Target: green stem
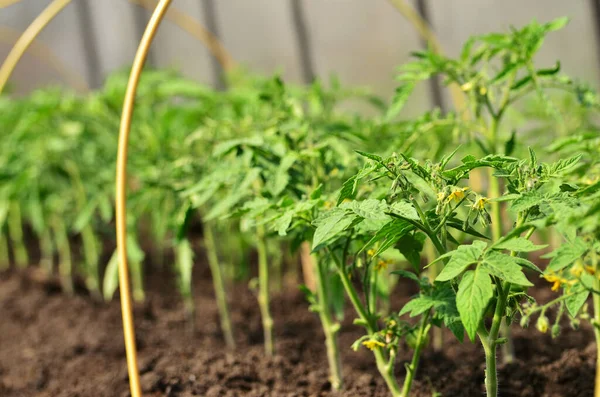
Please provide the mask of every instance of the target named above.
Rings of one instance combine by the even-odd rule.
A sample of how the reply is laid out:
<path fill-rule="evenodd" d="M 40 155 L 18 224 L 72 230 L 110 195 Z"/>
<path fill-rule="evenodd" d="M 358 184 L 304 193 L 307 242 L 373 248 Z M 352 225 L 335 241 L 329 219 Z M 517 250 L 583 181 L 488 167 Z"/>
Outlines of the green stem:
<path fill-rule="evenodd" d="M 7 238 L 8 240 L 8 235 L 2 231 L 2 228 L 0 228 L 0 271 L 8 270 L 10 265 L 8 249 L 8 245 Z"/>
<path fill-rule="evenodd" d="M 213 285 L 218 308 L 221 328 L 225 339 L 226 346 L 231 349 L 235 348 L 235 344 L 226 294 L 222 271 L 218 258 L 213 229 L 211 225 L 204 223 L 203 228 L 204 247 L 205 247 L 210 270 L 213 281 Z"/>
<path fill-rule="evenodd" d="M 333 320 L 331 313 L 331 308 L 330 299 L 326 285 L 327 277 L 327 269 L 326 262 L 320 261 L 313 256 L 317 269 L 316 273 L 317 291 L 319 310 L 319 315 L 325 337 L 325 341 L 330 374 L 330 381 L 333 389 L 338 390 L 342 389 L 343 383 L 342 368 L 341 359 L 339 351 L 337 334 L 341 325 Z"/>
<path fill-rule="evenodd" d="M 91 294 L 95 299 L 100 300 L 102 299 L 99 284 L 100 284 L 99 277 L 98 261 L 99 255 L 98 241 L 97 240 L 91 225 L 88 224 L 83 228 L 81 232 L 85 264 L 86 266 L 86 285 Z"/>
<path fill-rule="evenodd" d="M 373 320 L 369 315 L 350 279 L 344 266 L 344 259 L 341 260 L 329 250 L 328 250 L 335 262 L 346 293 L 360 319 L 363 323 L 369 336 L 375 334 L 375 325 Z M 393 397 L 406 397 L 401 394 L 401 390 L 394 375 L 394 361 L 388 363 L 381 348 L 377 347 L 373 351 L 376 361 L 377 367 L 387 386 Z"/>
<path fill-rule="evenodd" d="M 133 298 L 135 302 L 143 302 L 145 299 L 145 294 L 143 284 L 143 275 L 142 262 L 138 260 L 130 260 L 130 263 L 132 271 L 132 292 Z"/>
<path fill-rule="evenodd" d="M 410 392 L 415 375 L 416 374 L 422 350 L 425 344 L 427 334 L 430 328 L 429 319 L 430 312 L 427 312 L 421 319 L 421 324 L 419 328 L 415 350 L 414 350 L 411 362 L 406 368 L 407 372 L 405 380 L 403 386 L 401 396 L 404 397 L 408 397 Z"/>
<path fill-rule="evenodd" d="M 39 237 L 40 241 L 40 248 L 41 256 L 39 266 L 50 276 L 53 272 L 53 262 L 54 246 L 52 238 L 50 228 L 45 228 L 41 233 Z"/>
<path fill-rule="evenodd" d="M 434 351 L 438 352 L 443 350 L 443 332 L 442 328 L 436 327 L 433 328 L 432 343 Z M 424 249 L 425 249 L 425 255 L 427 259 L 427 263 L 433 262 L 436 258 L 434 247 L 430 241 L 426 241 Z M 440 267 L 441 263 L 437 262 L 431 266 L 427 269 L 429 280 L 435 280 L 441 270 Z"/>
<path fill-rule="evenodd" d="M 73 294 L 72 269 L 72 261 L 70 245 L 68 235 L 65 224 L 61 216 L 56 216 L 52 222 L 52 226 L 59 257 L 59 263 L 58 268 L 59 274 L 64 291 L 68 294 Z"/>
<path fill-rule="evenodd" d="M 477 332 L 485 352 L 486 362 L 485 380 L 486 396 L 491 397 L 497 397 L 498 393 L 498 388 L 496 364 L 496 350 L 498 342 L 498 337 L 505 311 L 510 284 L 505 282 L 497 284 L 498 291 L 497 298 L 497 302 L 489 334 L 481 330 Z"/>
<path fill-rule="evenodd" d="M 259 289 L 258 300 L 261 312 L 264 336 L 264 344 L 266 356 L 271 356 L 274 354 L 273 331 L 273 320 L 270 312 L 269 277 L 269 271 L 267 255 L 267 248 L 265 232 L 263 224 L 262 225 L 257 226 L 257 240 L 259 284 Z"/>
<path fill-rule="evenodd" d="M 26 268 L 29 260 L 27 250 L 24 243 L 23 236 L 23 231 L 21 209 L 18 203 L 13 202 L 10 206 L 8 217 L 8 227 L 14 254 L 15 263 L 18 268 Z"/>
<path fill-rule="evenodd" d="M 596 345 L 596 363 L 595 380 L 594 397 L 600 397 L 600 294 L 594 292 L 593 296 L 594 318 L 594 330 Z M 592 264 L 595 270 L 596 277 L 594 277 L 593 287 L 595 291 L 600 291 L 600 280 L 597 275 L 598 273 L 600 261 L 598 261 L 597 253 L 592 251 Z"/>
<path fill-rule="evenodd" d="M 283 288 L 283 262 L 282 249 L 283 247 L 278 243 L 274 248 L 276 248 L 272 252 L 271 256 L 272 260 L 273 278 L 273 287 L 275 292 L 281 292 Z"/>

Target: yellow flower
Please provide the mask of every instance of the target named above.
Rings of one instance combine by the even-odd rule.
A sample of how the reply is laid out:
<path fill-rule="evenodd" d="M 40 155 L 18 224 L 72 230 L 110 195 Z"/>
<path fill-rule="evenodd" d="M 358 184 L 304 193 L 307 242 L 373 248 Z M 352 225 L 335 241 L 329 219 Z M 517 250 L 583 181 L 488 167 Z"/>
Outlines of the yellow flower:
<path fill-rule="evenodd" d="M 370 249 L 367 252 L 367 254 L 369 257 L 373 257 L 374 256 L 376 251 L 374 249 Z"/>
<path fill-rule="evenodd" d="M 481 96 L 486 95 L 487 91 L 487 88 L 483 86 L 479 88 L 479 92 Z"/>
<path fill-rule="evenodd" d="M 574 276 L 576 277 L 580 277 L 583 272 L 584 269 L 583 268 L 580 264 L 577 264 L 571 268 L 569 272 Z"/>
<path fill-rule="evenodd" d="M 597 272 L 596 271 L 594 267 L 590 266 L 585 266 L 585 270 L 588 274 L 593 275 Z"/>
<path fill-rule="evenodd" d="M 337 168 L 335 168 L 331 170 L 330 175 L 330 176 L 334 176 L 334 177 L 338 175 L 339 173 L 339 169 Z"/>
<path fill-rule="evenodd" d="M 477 196 L 477 197 L 472 207 L 473 209 L 480 210 L 480 211 L 484 209 L 486 204 L 489 202 L 489 199 L 485 197 L 481 196 Z"/>
<path fill-rule="evenodd" d="M 450 201 L 454 200 L 455 201 L 459 201 L 465 198 L 465 192 L 470 188 L 466 187 L 463 187 L 465 188 L 455 188 L 448 196 L 447 200 Z"/>
<path fill-rule="evenodd" d="M 542 276 L 549 282 L 554 284 L 553 285 L 551 289 L 553 291 L 557 291 L 563 283 L 564 284 L 568 283 L 571 284 L 565 279 L 560 277 L 555 274 L 550 274 Z"/>
<path fill-rule="evenodd" d="M 375 266 L 374 269 L 377 271 L 385 270 L 390 262 L 389 261 L 379 260 Z"/>
<path fill-rule="evenodd" d="M 470 91 L 472 88 L 473 90 L 474 85 L 472 81 L 464 83 L 460 86 L 461 90 L 465 92 Z"/>
<path fill-rule="evenodd" d="M 444 201 L 446 197 L 446 193 L 443 191 L 442 191 L 437 194 L 437 201 L 440 202 Z"/>
<path fill-rule="evenodd" d="M 379 341 L 375 340 L 368 340 L 361 343 L 370 350 L 373 350 L 378 347 L 384 347 L 385 345 L 385 344 Z"/>

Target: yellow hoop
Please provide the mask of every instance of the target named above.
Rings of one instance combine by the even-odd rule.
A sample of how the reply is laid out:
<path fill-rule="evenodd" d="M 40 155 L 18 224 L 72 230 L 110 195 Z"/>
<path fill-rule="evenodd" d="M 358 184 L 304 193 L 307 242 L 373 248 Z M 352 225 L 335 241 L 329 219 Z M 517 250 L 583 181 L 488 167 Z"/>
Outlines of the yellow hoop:
<path fill-rule="evenodd" d="M 226 49 L 222 43 L 213 33 L 208 30 L 200 23 L 193 18 L 173 6 L 169 10 L 166 15 L 166 18 L 174 23 L 202 43 L 217 60 L 225 72 L 229 72 L 236 66 L 236 62 Z M 157 2 L 156 0 L 128 0 L 132 3 L 151 10 L 153 9 Z"/>
<path fill-rule="evenodd" d="M 29 52 L 42 61 L 50 66 L 73 88 L 79 91 L 84 92 L 89 91 L 89 87 L 84 79 L 79 75 L 67 67 L 55 53 L 49 48 L 42 43 L 34 40 L 28 49 Z M 0 26 L 0 41 L 8 44 L 13 46 L 22 34 L 10 28 Z"/>
<path fill-rule="evenodd" d="M 141 390 L 139 377 L 133 320 L 131 305 L 131 293 L 130 293 L 126 238 L 127 233 L 126 214 L 126 182 L 127 178 L 126 169 L 129 136 L 138 83 L 149 49 L 157 30 L 172 0 L 160 0 L 152 15 L 141 40 L 134 59 L 125 95 L 120 125 L 116 177 L 116 226 L 117 248 L 119 263 L 119 277 L 120 295 L 127 362 L 131 393 L 132 397 L 141 397 Z"/>
<path fill-rule="evenodd" d="M 72 0 L 54 0 L 40 13 L 22 34 L 14 45 L 4 62 L 0 68 L 0 93 L 2 92 L 10 76 L 24 53 L 31 44 L 37 35 L 47 26 L 49 22 L 65 8 Z"/>

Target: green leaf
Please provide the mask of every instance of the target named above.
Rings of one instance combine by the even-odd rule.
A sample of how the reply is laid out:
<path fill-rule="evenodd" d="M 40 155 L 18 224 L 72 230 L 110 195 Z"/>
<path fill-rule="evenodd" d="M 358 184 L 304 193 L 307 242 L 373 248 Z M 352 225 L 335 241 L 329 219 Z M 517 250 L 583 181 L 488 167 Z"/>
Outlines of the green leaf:
<path fill-rule="evenodd" d="M 506 156 L 508 156 L 512 155 L 516 145 L 516 130 L 513 130 L 510 139 L 505 143 L 505 147 L 504 151 Z"/>
<path fill-rule="evenodd" d="M 260 146 L 264 145 L 264 139 L 258 136 L 253 136 L 253 137 L 234 139 L 221 142 L 214 147 L 213 154 L 215 156 L 221 156 L 240 146 L 260 147 Z"/>
<path fill-rule="evenodd" d="M 295 153 L 289 153 L 281 159 L 279 166 L 276 172 L 275 177 L 272 184 L 269 189 L 274 196 L 278 196 L 286 187 L 288 183 L 290 178 L 288 172 L 293 165 L 296 161 L 298 157 Z"/>
<path fill-rule="evenodd" d="M 285 236 L 290 225 L 293 219 L 294 211 L 286 211 L 283 215 L 274 220 L 272 224 L 272 228 L 277 231 L 279 236 Z"/>
<path fill-rule="evenodd" d="M 420 220 L 419 216 L 414 206 L 410 203 L 406 201 L 399 201 L 393 203 L 390 207 L 390 212 L 403 218 L 411 220 Z"/>
<path fill-rule="evenodd" d="M 471 341 L 474 341 L 478 327 L 482 320 L 486 309 L 493 295 L 492 281 L 488 273 L 478 267 L 474 270 L 470 270 L 465 273 L 459 285 L 458 292 L 456 298 L 456 305 L 462 322 Z"/>
<path fill-rule="evenodd" d="M 414 89 L 415 84 L 411 82 L 408 82 L 396 88 L 395 93 L 392 99 L 392 102 L 385 115 L 384 120 L 386 122 L 388 122 L 394 118 L 403 108 Z"/>
<path fill-rule="evenodd" d="M 570 265 L 576 260 L 582 257 L 587 252 L 588 248 L 583 238 L 577 237 L 572 243 L 566 242 L 552 252 L 541 257 L 544 258 L 552 258 L 546 270 L 547 271 L 557 272 Z"/>
<path fill-rule="evenodd" d="M 522 268 L 517 262 L 515 257 L 497 252 L 498 251 L 489 251 L 484 257 L 480 266 L 482 270 L 484 270 L 497 277 L 505 281 L 515 284 L 525 286 L 532 286 L 533 284 L 527 279 L 522 270 Z"/>
<path fill-rule="evenodd" d="M 516 257 L 515 258 L 515 262 L 520 266 L 526 268 L 535 272 L 541 274 L 543 273 L 541 269 L 532 262 L 524 258 Z"/>
<path fill-rule="evenodd" d="M 323 247 L 326 243 L 337 238 L 339 234 L 343 232 L 348 228 L 357 220 L 358 216 L 353 213 L 347 213 L 346 210 L 336 207 L 317 220 L 315 223 L 317 227 L 314 234 L 312 248 L 313 251 Z"/>
<path fill-rule="evenodd" d="M 533 207 L 541 204 L 545 202 L 546 198 L 537 191 L 530 191 L 513 200 L 510 210 L 515 213 L 523 212 Z"/>
<path fill-rule="evenodd" d="M 501 242 L 492 246 L 491 249 L 501 250 L 505 250 L 519 252 L 531 252 L 545 248 L 549 245 L 546 244 L 542 245 L 537 245 L 527 239 L 523 237 L 516 237 L 511 239 Z"/>
<path fill-rule="evenodd" d="M 411 233 L 403 235 L 396 243 L 395 246 L 400 252 L 412 265 L 414 269 L 418 270 L 420 267 L 421 257 L 421 253 L 424 247 L 424 243 L 426 239 L 426 235 L 423 233 L 419 233 L 409 234 Z"/>
<path fill-rule="evenodd" d="M 407 313 L 410 313 L 410 317 L 414 317 L 420 315 L 433 308 L 435 301 L 428 296 L 424 295 L 420 295 L 406 303 L 403 307 L 399 313 L 399 317 Z"/>
<path fill-rule="evenodd" d="M 567 159 L 561 159 L 554 163 L 550 165 L 549 170 L 549 175 L 547 176 L 553 177 L 560 176 L 576 167 L 578 163 L 582 156 L 583 155 L 579 154 L 578 155 L 571 157 Z"/>
<path fill-rule="evenodd" d="M 570 291 L 575 293 L 574 294 L 565 299 L 565 304 L 569 313 L 572 317 L 576 317 L 583 306 L 587 300 L 590 294 L 590 291 L 580 288 L 578 292 Z"/>
<path fill-rule="evenodd" d="M 349 199 L 354 199 L 358 180 L 356 174 L 344 182 L 340 191 L 337 201 L 336 205 L 340 205 L 344 200 Z"/>
<path fill-rule="evenodd" d="M 347 203 L 343 203 L 338 207 L 350 210 L 362 218 L 372 220 L 389 220 L 389 217 L 386 213 L 388 206 L 385 200 L 368 199 L 361 201 L 352 201 Z"/>
<path fill-rule="evenodd" d="M 415 273 L 400 269 L 390 272 L 390 274 L 400 275 L 398 276 L 402 277 L 407 278 L 412 280 L 416 282 L 420 285 L 421 284 L 421 280 L 419 278 Z"/>
<path fill-rule="evenodd" d="M 377 242 L 379 242 L 379 246 L 375 254 L 375 255 L 379 255 L 394 245 L 405 235 L 413 230 L 414 226 L 402 219 L 393 219 L 392 221 L 386 224 L 361 248 L 360 253 Z"/>
<path fill-rule="evenodd" d="M 355 152 L 362 156 L 370 159 L 375 161 L 379 163 L 381 163 L 383 162 L 383 158 L 377 155 L 361 151 L 357 150 L 355 150 Z"/>
<path fill-rule="evenodd" d="M 485 243 L 477 240 L 470 245 L 460 245 L 453 253 L 448 263 L 444 267 L 440 273 L 436 278 L 435 281 L 448 281 L 457 277 L 469 266 L 478 262 L 485 249 L 486 245 Z"/>
<path fill-rule="evenodd" d="M 544 25 L 546 32 L 550 32 L 562 29 L 569 21 L 569 17 L 560 17 L 549 22 Z"/>

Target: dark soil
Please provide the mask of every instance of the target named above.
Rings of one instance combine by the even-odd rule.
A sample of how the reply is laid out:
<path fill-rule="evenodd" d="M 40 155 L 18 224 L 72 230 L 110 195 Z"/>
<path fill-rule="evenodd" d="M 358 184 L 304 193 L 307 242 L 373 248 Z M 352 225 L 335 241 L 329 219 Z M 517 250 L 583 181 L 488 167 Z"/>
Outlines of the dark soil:
<path fill-rule="evenodd" d="M 263 355 L 261 322 L 255 298 L 245 285 L 238 285 L 230 298 L 238 348 L 227 352 L 220 334 L 216 308 L 207 274 L 196 285 L 196 330 L 192 332 L 179 299 L 171 284 L 172 277 L 153 276 L 149 282 L 147 303 L 135 307 L 135 314 L 142 387 L 146 396 L 387 396 L 386 388 L 376 370 L 371 353 L 365 349 L 353 353 L 349 346 L 361 334 L 352 324 L 350 311 L 340 334 L 346 386 L 345 392 L 334 393 L 330 390 L 324 346 L 318 318 L 308 311 L 304 298 L 292 285 L 273 299 L 278 354 L 271 359 Z M 55 284 L 35 281 L 30 274 L 10 274 L 0 275 L 0 397 L 50 396 L 55 397 L 117 397 L 129 395 L 119 303 L 100 304 L 81 294 L 71 297 L 64 296 Z M 511 365 L 499 365 L 500 395 L 528 397 L 573 397 L 593 395 L 595 352 L 592 332 L 587 326 L 575 332 L 566 326 L 561 336 L 555 340 L 532 329 L 522 330 L 515 325 L 514 338 L 518 360 Z M 448 336 L 443 353 L 435 353 L 429 347 L 423 356 L 412 396 L 419 397 L 443 396 L 448 397 L 483 397 L 484 357 L 479 345 L 469 343 L 461 344 Z M 399 352 L 400 361 L 408 360 L 411 352 L 407 349 Z M 399 361 L 398 376 L 402 381 L 404 367 Z M 407 296 L 414 292 L 402 284 Z M 399 308 L 400 300 L 393 303 Z"/>

